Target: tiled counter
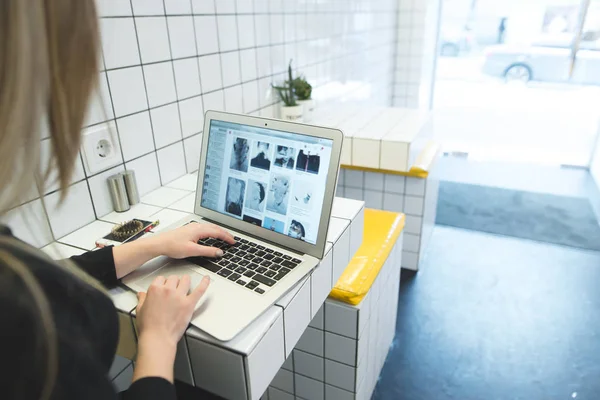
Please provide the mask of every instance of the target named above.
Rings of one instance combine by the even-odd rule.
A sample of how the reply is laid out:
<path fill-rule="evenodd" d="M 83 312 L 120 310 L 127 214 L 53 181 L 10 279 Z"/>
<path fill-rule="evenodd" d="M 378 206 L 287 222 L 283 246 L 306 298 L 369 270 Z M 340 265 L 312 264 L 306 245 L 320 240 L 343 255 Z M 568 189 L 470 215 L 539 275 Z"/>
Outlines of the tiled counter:
<path fill-rule="evenodd" d="M 372 107 L 358 104 L 332 106 L 318 110 L 309 123 L 341 129 L 345 135 L 342 153 L 342 170 L 338 181 L 337 196 L 365 201 L 366 207 L 406 213 L 406 225 L 404 233 L 402 268 L 418 271 L 420 260 L 426 250 L 435 222 L 439 183 L 436 172 L 436 161 L 439 156 L 439 146 L 431 140 L 430 129 L 430 112 L 421 110 L 398 108 Z"/>
<path fill-rule="evenodd" d="M 364 202 L 336 197 L 334 203 L 327 240 L 326 253 L 321 263 L 312 273 L 301 281 L 273 306 L 231 341 L 221 342 L 205 334 L 195 327 L 190 327 L 179 344 L 175 368 L 176 379 L 202 388 L 228 399 L 257 399 L 261 397 L 324 302 L 349 260 L 361 244 L 364 220 Z M 132 218 L 159 219 L 161 223 L 156 231 L 168 228 L 172 223 L 177 223 L 193 211 L 196 175 L 191 173 L 143 197 L 142 202 L 124 213 L 111 213 L 45 247 L 45 251 L 57 258 L 68 256 L 93 249 L 95 241 L 106 233 L 115 223 Z M 132 329 L 137 299 L 134 293 L 124 287 L 117 287 L 110 292 L 116 307 L 120 312 L 122 341 L 119 346 L 119 354 L 132 358 L 135 350 L 135 334 Z M 157 268 L 169 260 L 160 256 L 146 264 L 143 269 Z M 127 370 L 120 375 L 127 374 Z"/>

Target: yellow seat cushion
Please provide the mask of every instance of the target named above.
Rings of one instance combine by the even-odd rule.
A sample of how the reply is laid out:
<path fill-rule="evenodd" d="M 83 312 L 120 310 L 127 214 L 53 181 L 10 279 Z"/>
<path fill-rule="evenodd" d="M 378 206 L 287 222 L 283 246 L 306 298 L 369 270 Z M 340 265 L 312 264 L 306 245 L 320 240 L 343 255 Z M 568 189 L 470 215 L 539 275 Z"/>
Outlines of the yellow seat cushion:
<path fill-rule="evenodd" d="M 400 235 L 404 227 L 405 221 L 404 214 L 371 209 L 365 209 L 364 222 L 363 240 L 361 245 L 334 287 L 329 296 L 334 299 L 353 305 L 359 304 L 369 291 Z"/>

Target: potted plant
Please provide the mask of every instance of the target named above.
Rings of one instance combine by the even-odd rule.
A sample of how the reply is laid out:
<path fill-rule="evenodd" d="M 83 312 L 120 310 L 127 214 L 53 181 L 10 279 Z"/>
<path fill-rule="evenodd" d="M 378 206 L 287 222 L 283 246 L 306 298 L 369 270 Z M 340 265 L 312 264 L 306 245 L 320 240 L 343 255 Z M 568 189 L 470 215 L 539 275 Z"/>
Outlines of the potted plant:
<path fill-rule="evenodd" d="M 312 92 L 312 87 L 306 80 L 304 76 L 296 77 L 292 82 L 292 86 L 297 99 L 297 103 L 303 106 L 303 112 L 304 120 L 306 121 L 310 120 L 313 114 L 315 106 L 315 101 L 311 98 Z"/>
<path fill-rule="evenodd" d="M 284 82 L 283 86 L 272 86 L 277 92 L 280 98 L 283 103 L 281 107 L 281 118 L 285 120 L 296 122 L 303 122 L 303 112 L 304 106 L 297 103 L 292 84 L 293 82 L 291 60 L 288 69 L 288 80 Z"/>

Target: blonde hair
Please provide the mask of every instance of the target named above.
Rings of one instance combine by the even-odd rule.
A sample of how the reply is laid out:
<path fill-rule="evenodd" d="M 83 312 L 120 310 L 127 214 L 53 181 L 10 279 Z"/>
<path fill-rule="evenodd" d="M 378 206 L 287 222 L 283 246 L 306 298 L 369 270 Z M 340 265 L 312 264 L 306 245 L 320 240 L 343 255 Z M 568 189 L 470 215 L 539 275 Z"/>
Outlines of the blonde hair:
<path fill-rule="evenodd" d="M 89 99 L 97 84 L 100 44 L 97 15 L 94 0 L 0 0 L 0 215 L 23 200 L 35 180 L 39 193 L 43 194 L 50 172 L 55 171 L 63 200 L 66 194 L 79 150 L 81 130 L 88 107 Z M 45 343 L 46 364 L 40 399 L 51 398 L 58 367 L 56 329 L 45 293 L 37 280 L 24 263 L 5 249 L 0 249 L 0 268 L 6 268 L 9 273 L 18 277 L 27 292 L 18 295 L 28 296 L 42 324 Z M 40 149 L 41 131 L 47 129 L 52 143 L 48 164 L 40 164 Z M 3 238 L 1 242 L 10 242 L 11 247 L 48 259 L 43 254 L 8 238 Z M 90 278 L 82 277 L 89 282 Z"/>

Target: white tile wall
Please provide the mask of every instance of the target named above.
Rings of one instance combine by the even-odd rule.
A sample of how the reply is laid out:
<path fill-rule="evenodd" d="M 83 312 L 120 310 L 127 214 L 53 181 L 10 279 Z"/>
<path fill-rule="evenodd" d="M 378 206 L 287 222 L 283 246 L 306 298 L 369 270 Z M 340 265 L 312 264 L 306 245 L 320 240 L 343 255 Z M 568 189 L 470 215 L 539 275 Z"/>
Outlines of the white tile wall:
<path fill-rule="evenodd" d="M 99 91 L 89 108 L 85 126 L 107 121 L 116 122 L 116 133 L 123 159 L 115 168 L 135 169 L 141 194 L 145 195 L 165 182 L 197 169 L 203 128 L 203 113 L 208 109 L 227 110 L 271 117 L 279 115 L 271 84 L 282 81 L 290 58 L 294 60 L 294 68 L 308 77 L 315 88 L 315 97 L 323 104 L 332 99 L 341 99 L 352 90 L 363 93 L 369 88 L 367 101 L 390 104 L 392 96 L 397 28 L 395 18 L 397 3 L 391 0 L 362 0 L 350 10 L 345 2 L 290 0 L 96 0 L 101 18 L 102 60 Z M 68 200 L 76 203 L 76 213 L 53 213 L 49 219 L 55 239 L 110 211 L 102 182 L 106 175 L 78 174 Z M 58 195 L 50 192 L 49 198 L 55 203 Z M 356 84 L 346 85 L 349 80 Z"/>

